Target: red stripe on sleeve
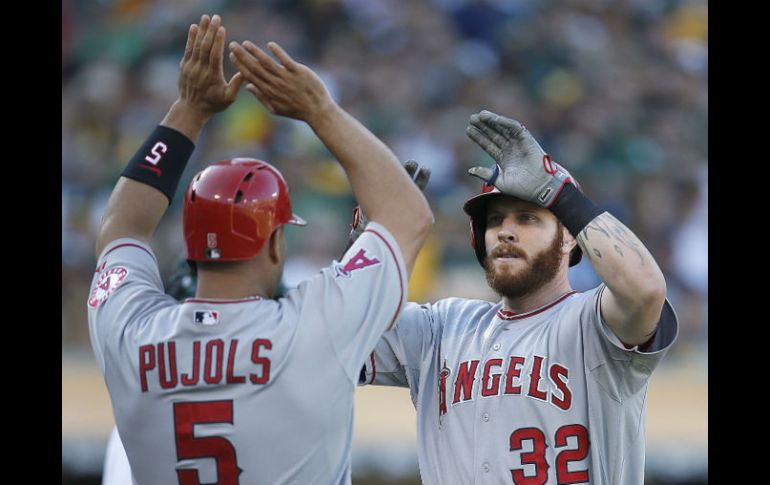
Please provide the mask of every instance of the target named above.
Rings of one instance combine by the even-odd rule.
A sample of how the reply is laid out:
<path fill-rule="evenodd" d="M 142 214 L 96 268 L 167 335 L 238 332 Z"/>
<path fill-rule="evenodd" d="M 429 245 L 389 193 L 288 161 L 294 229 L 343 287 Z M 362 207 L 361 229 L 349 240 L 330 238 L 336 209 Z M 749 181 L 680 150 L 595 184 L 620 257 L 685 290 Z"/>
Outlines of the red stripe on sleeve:
<path fill-rule="evenodd" d="M 372 377 L 370 382 L 368 383 L 370 384 L 374 383 L 376 375 L 376 367 L 375 362 L 374 353 L 373 351 L 370 355 L 371 364 L 372 368 Z"/>
<path fill-rule="evenodd" d="M 399 276 L 399 280 L 401 295 L 399 300 L 399 304 L 395 314 L 387 330 L 391 330 L 400 312 L 401 307 L 403 303 L 404 295 L 403 279 L 402 272 L 397 259 L 394 251 L 391 246 L 385 238 L 374 229 L 367 228 L 364 232 L 370 232 L 374 234 L 380 238 L 384 242 L 391 253 L 396 264 L 397 269 Z"/>
<path fill-rule="evenodd" d="M 108 254 L 119 248 L 129 246 L 133 246 L 138 248 L 141 249 L 149 254 L 154 259 L 155 259 L 151 252 L 149 251 L 145 248 L 137 244 L 131 243 L 123 243 L 125 244 L 120 244 L 112 248 L 103 255 L 102 258 L 106 257 Z"/>

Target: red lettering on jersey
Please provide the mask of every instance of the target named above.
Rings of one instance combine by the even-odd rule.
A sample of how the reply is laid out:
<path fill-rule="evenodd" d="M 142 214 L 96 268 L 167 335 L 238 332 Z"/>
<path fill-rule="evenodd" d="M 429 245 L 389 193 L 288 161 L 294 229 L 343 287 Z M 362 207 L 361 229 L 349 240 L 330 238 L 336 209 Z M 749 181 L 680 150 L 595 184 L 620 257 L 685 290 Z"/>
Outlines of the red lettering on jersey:
<path fill-rule="evenodd" d="M 234 363 L 238 340 L 237 339 L 233 339 L 230 344 L 228 359 L 227 370 L 226 382 L 229 384 L 236 383 L 245 383 L 245 376 L 234 376 Z"/>
<path fill-rule="evenodd" d="M 183 386 L 193 386 L 197 384 L 199 379 L 200 353 L 200 341 L 193 341 L 193 346 L 192 377 L 188 374 L 181 374 L 181 382 Z"/>
<path fill-rule="evenodd" d="M 538 385 L 541 378 L 541 372 L 543 357 L 539 356 L 534 356 L 534 361 L 532 371 L 530 377 L 530 384 L 528 394 L 531 398 L 532 397 L 543 400 L 547 400 L 547 393 L 538 389 Z"/>
<path fill-rule="evenodd" d="M 499 390 L 500 374 L 492 374 L 491 385 L 489 385 L 490 369 L 493 366 L 501 367 L 503 360 L 498 358 L 487 361 L 484 367 L 482 391 L 481 392 L 482 396 L 493 396 L 498 394 Z"/>
<path fill-rule="evenodd" d="M 164 389 L 169 389 L 177 386 L 177 371 L 176 366 L 175 343 L 171 341 L 168 342 L 169 364 L 169 370 L 170 378 L 167 379 L 166 372 L 164 345 L 163 343 L 159 343 L 157 352 L 158 358 L 159 374 L 160 386 Z"/>
<path fill-rule="evenodd" d="M 463 401 L 471 400 L 472 389 L 475 378 L 476 371 L 479 361 L 477 360 L 462 362 L 458 370 L 458 375 L 455 381 L 455 387 L 453 404 L 460 401 L 460 392 L 463 391 Z"/>
<path fill-rule="evenodd" d="M 224 342 L 220 339 L 214 339 L 206 343 L 205 366 L 204 379 L 207 384 L 217 384 L 221 381 L 222 375 L 222 369 L 224 349 Z M 216 363 L 213 362 L 212 353 L 216 347 Z M 212 375 L 212 366 L 214 372 Z"/>
<path fill-rule="evenodd" d="M 439 416 L 446 414 L 447 410 L 446 399 L 446 382 L 448 377 L 451 373 L 450 369 L 446 365 L 446 361 L 440 373 L 439 380 Z"/>
<path fill-rule="evenodd" d="M 521 368 L 525 361 L 525 357 L 515 356 L 511 356 L 507 373 L 506 374 L 506 382 L 504 394 L 521 394 L 521 385 L 515 386 L 513 384 L 513 378 L 519 378 L 521 373 Z"/>
<path fill-rule="evenodd" d="M 262 375 L 258 376 L 255 374 L 249 374 L 250 381 L 254 384 L 264 384 L 268 382 L 270 373 L 270 360 L 266 357 L 260 357 L 259 354 L 260 347 L 263 347 L 268 350 L 272 349 L 272 342 L 268 339 L 257 339 L 253 342 L 252 349 L 251 359 L 254 364 L 262 365 Z"/>
<path fill-rule="evenodd" d="M 569 374 L 568 369 L 558 364 L 553 364 L 550 369 L 550 377 L 552 381 L 563 394 L 563 399 L 556 397 L 555 393 L 551 392 L 551 402 L 562 410 L 568 410 L 571 404 L 571 391 L 567 385 Z M 565 379 L 560 379 L 561 375 Z"/>
<path fill-rule="evenodd" d="M 139 368 L 142 392 L 148 392 L 147 378 L 146 373 L 155 367 L 155 350 L 153 345 L 144 345 L 139 348 Z"/>
<path fill-rule="evenodd" d="M 339 264 L 336 268 L 339 275 L 349 277 L 351 272 L 373 265 L 381 263 L 377 258 L 367 258 L 365 255 L 365 249 L 360 249 L 357 254 L 350 259 L 345 265 L 340 268 Z"/>

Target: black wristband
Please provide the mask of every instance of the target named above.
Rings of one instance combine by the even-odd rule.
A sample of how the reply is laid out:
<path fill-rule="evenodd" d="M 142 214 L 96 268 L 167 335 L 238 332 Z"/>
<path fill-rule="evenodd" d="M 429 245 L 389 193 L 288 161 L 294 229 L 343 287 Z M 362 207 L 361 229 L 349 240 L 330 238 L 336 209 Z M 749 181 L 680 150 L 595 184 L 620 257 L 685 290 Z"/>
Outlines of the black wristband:
<path fill-rule="evenodd" d="M 129 162 L 121 175 L 131 179 L 151 186 L 161 191 L 169 200 L 170 205 L 183 172 L 195 146 L 186 136 L 174 129 L 162 126 L 158 126 L 139 149 Z"/>
<path fill-rule="evenodd" d="M 580 232 L 592 219 L 604 212 L 598 207 L 578 189 L 575 185 L 568 183 L 564 187 L 555 202 L 550 208 L 553 213 L 575 238 Z"/>

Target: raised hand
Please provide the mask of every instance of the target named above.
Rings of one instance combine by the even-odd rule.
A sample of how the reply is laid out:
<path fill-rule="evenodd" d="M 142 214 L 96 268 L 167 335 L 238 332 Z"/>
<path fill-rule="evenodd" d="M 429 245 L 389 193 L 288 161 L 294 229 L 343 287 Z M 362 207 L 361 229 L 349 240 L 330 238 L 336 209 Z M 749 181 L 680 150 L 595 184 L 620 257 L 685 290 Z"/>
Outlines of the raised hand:
<path fill-rule="evenodd" d="M 242 83 L 243 77 L 242 73 L 237 73 L 228 81 L 224 78 L 223 63 L 224 41 L 226 32 L 219 15 L 215 15 L 211 18 L 207 15 L 202 15 L 199 25 L 192 24 L 189 29 L 187 41 L 183 58 L 180 62 L 180 72 L 178 81 L 179 93 L 179 102 L 186 105 L 189 109 L 199 114 L 202 119 L 206 119 L 228 107 L 236 98 L 238 90 Z"/>
<path fill-rule="evenodd" d="M 552 160 L 522 124 L 515 120 L 484 110 L 471 116 L 465 133 L 497 162 L 497 166 L 493 169 L 485 167 L 474 167 L 469 169 L 469 173 L 498 188 L 502 192 L 529 201 L 546 208 L 551 206 L 565 184 L 570 183 L 577 185 L 567 170 Z"/>
<path fill-rule="evenodd" d="M 266 47 L 279 59 L 279 63 L 252 42 L 248 41 L 241 44 L 230 42 L 230 59 L 240 71 L 248 82 L 247 88 L 271 113 L 305 121 L 312 125 L 331 106 L 335 104 L 320 78 L 308 67 L 295 61 L 275 42 L 269 42 Z"/>

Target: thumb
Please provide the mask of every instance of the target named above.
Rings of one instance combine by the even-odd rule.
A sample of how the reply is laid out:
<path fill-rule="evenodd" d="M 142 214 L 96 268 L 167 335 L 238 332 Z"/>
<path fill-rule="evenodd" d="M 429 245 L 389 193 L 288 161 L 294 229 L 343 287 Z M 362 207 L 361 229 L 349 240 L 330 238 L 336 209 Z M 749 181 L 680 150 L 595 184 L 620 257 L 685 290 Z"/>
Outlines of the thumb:
<path fill-rule="evenodd" d="M 226 90 L 226 99 L 230 100 L 231 102 L 234 101 L 241 86 L 244 80 L 243 74 L 240 71 L 233 75 L 233 76 L 228 83 Z"/>
<path fill-rule="evenodd" d="M 477 177 L 481 179 L 488 185 L 492 185 L 495 180 L 491 180 L 494 175 L 496 179 L 496 171 L 490 168 L 486 167 L 476 166 L 478 167 L 473 167 L 468 170 L 468 174 Z"/>

